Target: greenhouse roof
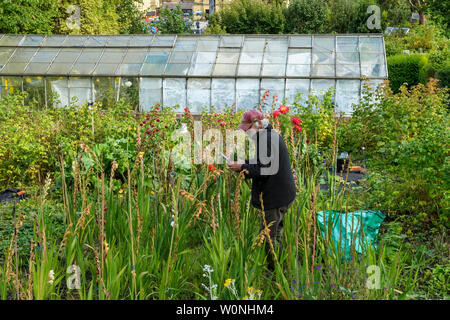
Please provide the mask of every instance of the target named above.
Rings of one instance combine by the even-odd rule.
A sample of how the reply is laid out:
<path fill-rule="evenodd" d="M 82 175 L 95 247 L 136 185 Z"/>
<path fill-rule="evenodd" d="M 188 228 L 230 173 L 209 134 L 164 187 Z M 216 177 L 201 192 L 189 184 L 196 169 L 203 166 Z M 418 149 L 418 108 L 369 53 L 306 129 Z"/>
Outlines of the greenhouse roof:
<path fill-rule="evenodd" d="M 360 79 L 364 77 L 371 79 L 387 79 L 387 70 L 383 34 L 301 35 L 104 35 L 22 35 L 0 34 L 0 76 L 44 75 L 49 76 L 112 76 L 174 78 L 180 77 L 199 78 L 288 78 L 311 79 Z"/>

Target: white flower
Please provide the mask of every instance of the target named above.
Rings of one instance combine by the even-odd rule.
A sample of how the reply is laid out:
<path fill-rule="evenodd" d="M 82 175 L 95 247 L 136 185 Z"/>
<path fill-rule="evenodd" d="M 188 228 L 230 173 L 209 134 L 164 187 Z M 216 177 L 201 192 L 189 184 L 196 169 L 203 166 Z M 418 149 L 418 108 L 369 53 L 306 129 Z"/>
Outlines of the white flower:
<path fill-rule="evenodd" d="M 51 285 L 53 284 L 54 278 L 54 272 L 55 271 L 51 270 L 49 272 L 48 278 L 49 276 L 49 281 L 47 282 Z"/>

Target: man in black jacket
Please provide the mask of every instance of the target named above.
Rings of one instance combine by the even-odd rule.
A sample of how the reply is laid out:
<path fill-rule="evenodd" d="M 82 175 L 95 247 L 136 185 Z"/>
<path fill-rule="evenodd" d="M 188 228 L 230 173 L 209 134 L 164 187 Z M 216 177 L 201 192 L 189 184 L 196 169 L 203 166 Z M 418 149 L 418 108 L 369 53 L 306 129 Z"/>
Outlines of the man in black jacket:
<path fill-rule="evenodd" d="M 229 168 L 237 173 L 246 169 L 245 178 L 253 178 L 252 187 L 252 205 L 256 208 L 261 210 L 260 195 L 262 196 L 265 218 L 267 225 L 271 225 L 269 234 L 273 244 L 281 249 L 281 235 L 283 224 L 283 219 L 285 214 L 294 201 L 296 196 L 296 189 L 292 169 L 290 165 L 288 151 L 283 139 L 272 127 L 260 112 L 256 110 L 250 110 L 244 113 L 239 129 L 244 130 L 247 134 L 256 144 L 256 154 L 254 158 L 245 160 L 245 163 L 237 163 L 239 162 L 228 163 Z M 271 271 L 275 270 L 272 254 L 269 253 L 270 249 L 270 244 L 266 240 L 266 250 L 268 254 L 268 266 Z M 263 219 L 261 224 L 260 233 L 264 228 Z"/>

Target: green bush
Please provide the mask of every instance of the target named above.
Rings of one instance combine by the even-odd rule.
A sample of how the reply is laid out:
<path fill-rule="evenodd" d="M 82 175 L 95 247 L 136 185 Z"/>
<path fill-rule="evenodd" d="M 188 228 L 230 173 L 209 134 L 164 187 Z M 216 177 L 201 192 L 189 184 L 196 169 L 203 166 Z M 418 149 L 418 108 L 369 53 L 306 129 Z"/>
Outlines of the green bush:
<path fill-rule="evenodd" d="M 286 23 L 286 33 L 321 33 L 325 28 L 327 17 L 327 8 L 325 3 L 320 0 L 294 0 L 285 11 Z"/>
<path fill-rule="evenodd" d="M 438 78 L 440 81 L 440 86 L 448 88 L 450 84 L 450 59 L 448 59 L 445 63 L 437 72 Z"/>
<path fill-rule="evenodd" d="M 381 88 L 375 93 L 364 90 L 361 103 L 355 106 L 353 115 L 344 130 L 339 131 L 338 141 L 352 142 L 351 147 L 365 147 L 370 169 L 375 173 L 367 182 L 370 190 L 362 201 L 369 207 L 382 209 L 388 214 L 405 215 L 411 217 L 414 224 L 433 221 L 437 226 L 448 225 L 448 213 L 449 199 L 447 194 L 450 172 L 450 151 L 448 147 L 449 135 L 448 125 L 450 117 L 447 107 L 449 90 L 436 88 L 436 79 L 430 79 L 426 86 L 419 84 L 408 90 L 405 84 L 396 95 L 388 88 Z M 356 139 L 342 139 L 341 135 L 353 135 Z M 359 138 L 360 144 L 354 144 Z"/>
<path fill-rule="evenodd" d="M 284 18 L 282 7 L 274 3 L 267 3 L 261 0 L 235 0 L 227 7 L 215 14 L 220 16 L 217 20 L 221 27 L 226 29 L 227 32 L 233 34 L 281 34 L 284 32 L 285 24 L 285 16 Z"/>
<path fill-rule="evenodd" d="M 393 91 L 397 92 L 400 87 L 405 83 L 407 83 L 409 87 L 416 85 L 420 83 L 425 84 L 426 80 L 426 67 L 428 63 L 428 59 L 425 55 L 415 54 L 410 55 L 397 55 L 390 57 L 388 57 L 387 61 L 389 73 L 389 80 Z"/>

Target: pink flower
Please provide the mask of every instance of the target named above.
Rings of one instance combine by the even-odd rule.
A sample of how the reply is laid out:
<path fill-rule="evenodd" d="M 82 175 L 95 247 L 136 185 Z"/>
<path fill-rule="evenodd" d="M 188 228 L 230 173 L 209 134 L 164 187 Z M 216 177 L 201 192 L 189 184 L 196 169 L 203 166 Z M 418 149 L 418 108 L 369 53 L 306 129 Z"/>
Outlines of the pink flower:
<path fill-rule="evenodd" d="M 298 133 L 299 131 L 299 134 L 302 130 L 302 127 L 298 126 L 299 125 L 294 125 L 294 126 Z"/>
<path fill-rule="evenodd" d="M 284 105 L 283 105 L 279 107 L 279 111 L 283 114 L 285 114 L 289 112 L 289 107 L 288 107 Z"/>
<path fill-rule="evenodd" d="M 298 118 L 294 117 L 293 119 L 292 117 L 292 123 L 294 123 L 296 125 L 300 125 L 301 124 L 301 120 Z"/>
<path fill-rule="evenodd" d="M 221 123 L 220 121 L 220 126 L 225 126 L 226 124 L 226 123 L 222 121 Z"/>
<path fill-rule="evenodd" d="M 273 118 L 276 118 L 281 114 L 280 111 L 276 110 L 273 112 Z"/>

